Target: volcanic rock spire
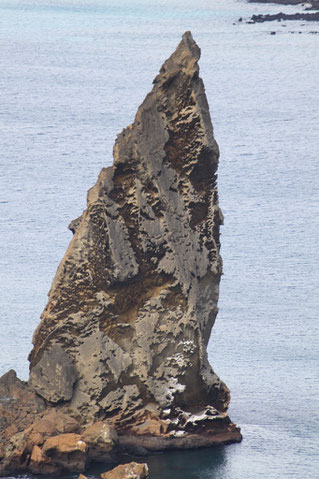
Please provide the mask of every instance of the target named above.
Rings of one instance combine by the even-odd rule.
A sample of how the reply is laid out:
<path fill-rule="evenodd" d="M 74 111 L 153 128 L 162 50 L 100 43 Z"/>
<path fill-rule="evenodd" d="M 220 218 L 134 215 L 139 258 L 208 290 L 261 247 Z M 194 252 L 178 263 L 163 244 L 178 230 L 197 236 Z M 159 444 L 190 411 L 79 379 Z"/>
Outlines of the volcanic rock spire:
<path fill-rule="evenodd" d="M 80 218 L 70 224 L 74 236 L 58 269 L 49 294 L 49 300 L 33 339 L 34 347 L 30 355 L 30 386 L 50 405 L 58 404 L 83 423 L 102 419 L 111 422 L 120 434 L 132 437 L 163 437 L 173 440 L 203 431 L 220 442 L 240 439 L 240 433 L 225 414 L 229 401 L 229 390 L 213 371 L 208 361 L 206 348 L 216 316 L 222 262 L 219 253 L 219 229 L 223 217 L 218 205 L 216 179 L 219 151 L 215 140 L 203 83 L 199 76 L 198 61 L 201 53 L 190 32 L 186 32 L 176 50 L 163 65 L 154 80 L 154 86 L 138 110 L 133 124 L 124 129 L 115 142 L 113 166 L 102 170 L 94 187 L 89 190 L 86 209 Z"/>

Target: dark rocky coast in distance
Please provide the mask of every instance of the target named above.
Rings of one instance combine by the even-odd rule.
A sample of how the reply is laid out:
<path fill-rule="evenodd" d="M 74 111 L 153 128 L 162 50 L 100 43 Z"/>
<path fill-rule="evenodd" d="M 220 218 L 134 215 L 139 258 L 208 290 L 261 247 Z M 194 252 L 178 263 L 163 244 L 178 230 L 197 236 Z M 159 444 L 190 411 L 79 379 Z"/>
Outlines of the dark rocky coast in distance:
<path fill-rule="evenodd" d="M 220 226 L 224 220 L 218 203 L 217 176 L 219 149 L 215 140 L 204 86 L 199 74 L 200 51 L 190 32 L 186 32 L 176 50 L 162 66 L 153 83 L 153 87 L 138 110 L 134 122 L 119 134 L 115 143 L 113 166 L 102 169 L 96 183 L 87 194 L 87 210 L 69 226 L 74 236 L 59 266 L 50 290 L 48 302 L 33 337 L 33 348 L 29 356 L 30 376 L 27 382 L 20 381 L 12 369 L 0 378 L 0 476 L 30 472 L 34 474 L 56 474 L 64 471 L 83 472 L 92 462 L 115 463 L 127 462 L 130 456 L 171 449 L 199 448 L 242 441 L 240 430 L 229 418 L 227 411 L 231 392 L 209 365 L 207 346 L 218 310 L 219 285 L 222 273 L 220 250 Z M 147 467 L 133 466 L 141 472 L 126 477 L 147 477 Z M 123 466 L 118 475 L 104 477 L 125 477 Z"/>
<path fill-rule="evenodd" d="M 300 5 L 304 6 L 306 10 L 319 9 L 319 0 L 312 0 L 308 2 L 303 2 L 299 0 L 248 0 L 249 3 L 258 3 L 269 4 L 290 5 Z"/>
<path fill-rule="evenodd" d="M 273 21 L 281 21 L 296 20 L 312 22 L 312 21 L 319 22 L 319 12 L 313 13 L 304 13 L 286 14 L 281 12 L 277 14 L 265 14 L 253 15 L 250 19 L 248 23 L 261 23 Z"/>
<path fill-rule="evenodd" d="M 274 14 L 261 14 L 253 15 L 246 23 L 261 23 L 275 21 L 281 22 L 282 21 L 296 21 L 319 22 L 319 12 L 309 12 L 309 10 L 319 10 L 319 0 L 313 0 L 307 3 L 296 0 L 247 0 L 251 3 L 273 4 L 284 5 L 299 5 L 303 7 L 305 11 L 303 12 L 289 13 L 285 13 L 281 12 Z"/>

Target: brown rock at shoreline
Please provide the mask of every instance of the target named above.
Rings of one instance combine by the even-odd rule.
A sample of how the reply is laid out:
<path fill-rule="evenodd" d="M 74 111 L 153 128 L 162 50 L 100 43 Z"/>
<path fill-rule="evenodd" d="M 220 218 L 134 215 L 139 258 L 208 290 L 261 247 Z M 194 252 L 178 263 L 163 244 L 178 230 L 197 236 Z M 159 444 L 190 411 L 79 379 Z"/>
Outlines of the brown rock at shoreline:
<path fill-rule="evenodd" d="M 87 457 L 86 453 L 88 448 L 87 444 L 83 441 L 81 436 L 77 434 L 69 433 L 67 434 L 63 434 L 51 437 L 45 441 L 42 451 L 47 457 L 51 457 L 55 464 L 56 464 L 65 470 L 76 472 L 81 472 L 85 470 L 85 468 Z"/>
<path fill-rule="evenodd" d="M 51 459 L 45 455 L 39 446 L 34 446 L 32 452 L 29 465 L 29 470 L 34 474 L 57 474 L 60 470 L 59 466 Z"/>
<path fill-rule="evenodd" d="M 120 465 L 110 471 L 101 474 L 101 479 L 148 479 L 149 477 L 148 471 L 148 467 L 146 463 L 141 463 L 131 462 L 131 463 Z"/>
<path fill-rule="evenodd" d="M 25 431 L 33 422 L 45 410 L 45 402 L 24 382 L 19 380 L 16 375 L 15 371 L 11 370 L 0 378 L 0 475 L 4 475 L 6 472 L 17 471 L 15 472 L 23 471 L 27 468 L 30 457 L 31 450 L 27 450 L 27 434 Z"/>
<path fill-rule="evenodd" d="M 15 432 L 21 431 L 31 423 L 37 416 L 41 412 L 45 410 L 45 404 L 42 398 L 37 395 L 28 384 L 18 379 L 16 375 L 15 371 L 11 370 L 0 378 L 0 430 L 2 435 L 9 437 Z"/>
<path fill-rule="evenodd" d="M 112 452 L 117 449 L 118 443 L 118 436 L 114 428 L 113 428 L 108 424 L 102 421 L 100 421 L 93 424 L 84 430 L 82 434 L 82 440 L 88 445 L 89 449 L 89 455 L 90 459 L 98 460 L 102 462 L 103 461 L 107 460 L 111 461 L 112 457 Z"/>
<path fill-rule="evenodd" d="M 62 434 L 69 433 L 79 433 L 81 429 L 81 426 L 78 421 L 68 415 L 53 409 L 48 409 L 30 426 L 25 430 L 28 442 L 31 445 L 42 445 L 48 438 Z"/>

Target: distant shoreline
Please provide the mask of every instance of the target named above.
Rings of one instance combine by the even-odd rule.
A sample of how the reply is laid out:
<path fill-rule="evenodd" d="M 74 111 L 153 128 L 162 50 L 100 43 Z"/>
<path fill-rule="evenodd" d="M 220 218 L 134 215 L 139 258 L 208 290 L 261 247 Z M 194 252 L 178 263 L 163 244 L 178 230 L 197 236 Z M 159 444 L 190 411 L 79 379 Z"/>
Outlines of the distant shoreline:
<path fill-rule="evenodd" d="M 287 13 L 280 12 L 276 14 L 262 14 L 254 15 L 249 19 L 247 23 L 262 23 L 272 21 L 282 21 L 295 20 L 312 22 L 319 22 L 319 16 L 319 0 L 312 0 L 308 2 L 302 2 L 299 0 L 248 0 L 249 3 L 275 4 L 282 5 L 299 5 L 303 6 L 305 10 L 318 10 L 318 11 L 314 12 L 300 12 L 285 14 Z"/>
<path fill-rule="evenodd" d="M 269 3 L 283 5 L 309 5 L 304 9 L 307 10 L 319 10 L 319 0 L 313 0 L 306 2 L 305 2 L 298 0 L 248 0 L 249 3 Z"/>
<path fill-rule="evenodd" d="M 264 14 L 254 15 L 250 18 L 249 23 L 260 23 L 272 21 L 282 21 L 293 20 L 310 21 L 314 21 L 319 22 L 319 12 L 311 13 L 303 13 L 287 14 L 280 12 L 281 13 L 270 15 L 272 14 Z"/>

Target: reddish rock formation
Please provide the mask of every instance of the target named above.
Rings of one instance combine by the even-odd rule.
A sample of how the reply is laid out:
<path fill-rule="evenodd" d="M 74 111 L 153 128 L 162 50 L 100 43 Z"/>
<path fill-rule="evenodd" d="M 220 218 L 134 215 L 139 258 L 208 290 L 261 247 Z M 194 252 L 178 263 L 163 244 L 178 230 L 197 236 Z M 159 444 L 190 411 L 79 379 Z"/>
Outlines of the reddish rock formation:
<path fill-rule="evenodd" d="M 54 474 L 58 473 L 60 469 L 58 465 L 53 460 L 46 456 L 39 446 L 35 445 L 32 450 L 30 461 L 28 468 L 34 474 Z"/>
<path fill-rule="evenodd" d="M 149 477 L 147 464 L 143 463 L 144 464 L 133 462 L 121 465 L 120 465 L 110 471 L 101 474 L 101 479 L 148 479 Z"/>
<path fill-rule="evenodd" d="M 42 450 L 43 454 L 48 457 L 53 459 L 56 464 L 65 470 L 68 470 L 78 472 L 84 471 L 86 463 L 88 446 L 82 439 L 81 435 L 70 433 L 69 433 L 51 437 L 45 441 Z"/>
<path fill-rule="evenodd" d="M 146 463 L 140 463 L 132 462 L 126 464 L 120 465 L 111 470 L 101 474 L 101 479 L 148 479 L 149 477 L 148 471 L 148 467 Z M 78 479 L 89 479 L 82 474 L 78 475 Z"/>
<path fill-rule="evenodd" d="M 84 430 L 82 436 L 83 441 L 88 445 L 89 449 L 89 458 L 93 460 L 102 461 L 106 461 L 107 458 L 111 463 L 113 456 L 113 451 L 117 449 L 118 443 L 118 436 L 116 432 L 110 425 L 103 421 L 99 421 L 91 425 Z"/>

